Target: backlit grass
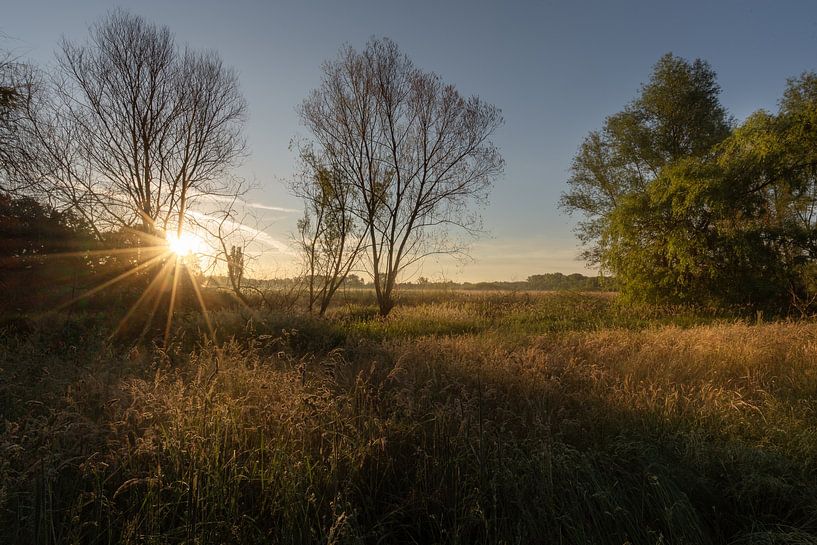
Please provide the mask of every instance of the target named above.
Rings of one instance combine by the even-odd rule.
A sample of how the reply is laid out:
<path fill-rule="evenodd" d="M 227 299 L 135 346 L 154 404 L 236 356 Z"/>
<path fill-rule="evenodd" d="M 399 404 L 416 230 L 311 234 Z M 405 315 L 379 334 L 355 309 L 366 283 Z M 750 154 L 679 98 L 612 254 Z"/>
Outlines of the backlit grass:
<path fill-rule="evenodd" d="M 106 320 L 98 315 L 52 316 L 0 341 L 0 510 L 0 543 L 816 543 L 817 519 L 817 327 L 812 323 L 757 323 L 681 309 L 625 308 L 608 296 L 487 293 L 415 296 L 384 322 L 368 314 L 366 301 L 347 302 L 326 320 L 223 309 L 213 313 L 218 343 L 201 340 L 201 318 L 192 313 L 181 317 L 174 341 L 166 347 L 106 340 Z"/>

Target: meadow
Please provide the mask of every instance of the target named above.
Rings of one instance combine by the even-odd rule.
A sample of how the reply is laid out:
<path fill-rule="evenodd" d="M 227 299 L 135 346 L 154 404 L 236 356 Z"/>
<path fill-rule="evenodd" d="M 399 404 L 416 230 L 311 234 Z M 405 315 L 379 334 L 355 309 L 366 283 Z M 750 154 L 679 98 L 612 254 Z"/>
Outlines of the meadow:
<path fill-rule="evenodd" d="M 508 292 L 407 291 L 388 320 L 379 319 L 372 294 L 360 289 L 341 294 L 325 320 L 300 313 L 214 305 L 210 316 L 216 335 L 211 339 L 201 313 L 183 310 L 167 346 L 157 338 L 109 337 L 119 317 L 95 308 L 44 315 L 2 332 L 0 347 L 0 543 L 187 543 L 643 544 L 817 544 L 817 324 L 810 320 L 786 321 L 682 307 L 626 306 L 612 294 Z"/>

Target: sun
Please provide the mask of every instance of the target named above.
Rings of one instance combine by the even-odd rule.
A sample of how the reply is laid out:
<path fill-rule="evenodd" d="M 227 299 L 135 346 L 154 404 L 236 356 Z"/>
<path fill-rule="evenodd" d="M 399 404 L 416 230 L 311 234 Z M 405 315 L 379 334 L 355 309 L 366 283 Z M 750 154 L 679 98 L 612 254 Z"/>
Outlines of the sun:
<path fill-rule="evenodd" d="M 203 243 L 201 239 L 197 236 L 187 232 L 182 232 L 180 236 L 175 233 L 167 233 L 166 238 L 170 251 L 180 257 L 186 257 L 201 251 Z"/>

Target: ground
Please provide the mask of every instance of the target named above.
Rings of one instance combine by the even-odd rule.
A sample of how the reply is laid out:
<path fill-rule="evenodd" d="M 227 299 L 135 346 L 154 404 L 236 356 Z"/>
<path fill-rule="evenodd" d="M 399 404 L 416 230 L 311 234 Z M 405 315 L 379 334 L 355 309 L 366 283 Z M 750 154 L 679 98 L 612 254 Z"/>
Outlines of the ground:
<path fill-rule="evenodd" d="M 611 294 L 496 292 L 410 292 L 387 320 L 378 319 L 370 293 L 357 291 L 342 294 L 326 320 L 291 312 L 223 306 L 211 312 L 217 338 L 208 338 L 204 319 L 192 309 L 181 312 L 172 341 L 165 347 L 160 338 L 109 337 L 119 318 L 99 309 L 44 315 L 9 328 L 0 341 L 0 543 L 688 543 L 692 544 L 817 543 L 817 324 L 811 321 L 769 321 L 700 309 L 626 306 Z"/>

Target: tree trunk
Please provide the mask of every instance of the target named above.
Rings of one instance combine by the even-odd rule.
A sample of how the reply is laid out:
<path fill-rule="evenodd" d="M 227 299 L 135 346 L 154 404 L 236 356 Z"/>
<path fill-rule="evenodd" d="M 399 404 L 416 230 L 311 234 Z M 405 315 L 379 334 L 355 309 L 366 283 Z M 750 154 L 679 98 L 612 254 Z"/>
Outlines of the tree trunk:
<path fill-rule="evenodd" d="M 394 300 L 392 295 L 395 281 L 393 278 L 387 278 L 385 282 L 385 287 L 379 292 L 377 294 L 380 316 L 384 318 L 387 317 L 395 305 Z"/>

